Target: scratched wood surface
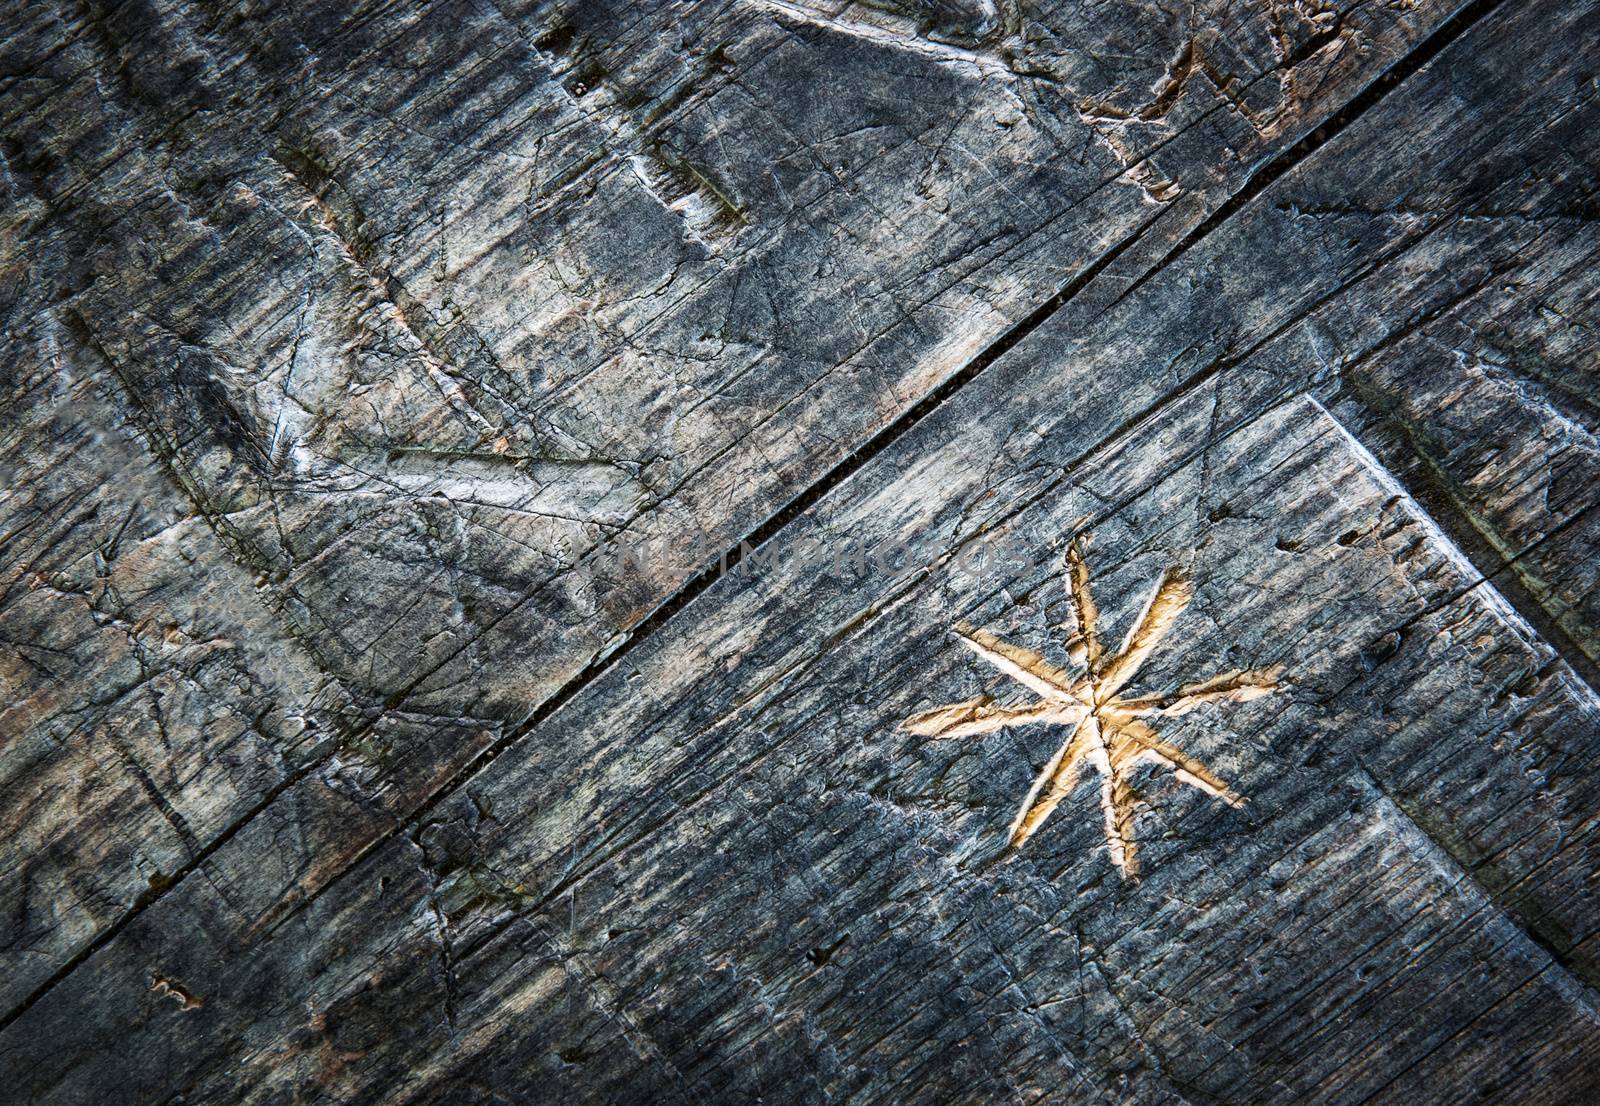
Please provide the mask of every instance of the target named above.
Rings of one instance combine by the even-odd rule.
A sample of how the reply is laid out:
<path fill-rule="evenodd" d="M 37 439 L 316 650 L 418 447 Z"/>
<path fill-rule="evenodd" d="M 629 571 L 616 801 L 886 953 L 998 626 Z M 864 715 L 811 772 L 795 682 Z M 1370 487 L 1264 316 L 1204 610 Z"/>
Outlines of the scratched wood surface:
<path fill-rule="evenodd" d="M 1553 1102 L 1600 1099 L 1600 703 L 1597 190 L 1600 15 L 1590 3 L 996 4 L 666 3 L 20 7 L 0 17 L 5 350 L 0 385 L 0 781 L 8 877 L 0 887 L 0 1066 L 23 1102 Z"/>

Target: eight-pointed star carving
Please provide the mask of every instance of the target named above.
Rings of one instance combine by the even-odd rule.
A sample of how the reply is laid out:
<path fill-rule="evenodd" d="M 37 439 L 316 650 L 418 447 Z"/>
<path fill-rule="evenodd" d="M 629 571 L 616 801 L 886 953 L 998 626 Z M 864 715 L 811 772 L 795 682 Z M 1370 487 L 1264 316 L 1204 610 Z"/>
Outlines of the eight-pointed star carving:
<path fill-rule="evenodd" d="M 1138 877 L 1138 857 L 1132 831 L 1135 802 L 1132 775 L 1143 762 L 1167 767 L 1184 782 L 1237 807 L 1246 801 L 1200 762 L 1160 738 L 1148 720 L 1179 715 L 1205 703 L 1246 701 L 1275 692 L 1282 669 L 1235 670 L 1183 687 L 1173 694 L 1125 697 L 1122 693 L 1192 599 L 1191 581 L 1178 566 L 1166 570 L 1118 651 L 1103 652 L 1082 542 L 1073 541 L 1066 551 L 1066 576 L 1076 634 L 1069 640 L 1068 657 L 1084 671 L 1075 676 L 1051 664 L 1043 656 L 960 622 L 953 630 L 960 641 L 990 664 L 1041 697 L 1021 707 L 998 705 L 989 695 L 919 713 L 902 723 L 902 730 L 934 738 L 972 737 L 1012 726 L 1058 724 L 1069 728 L 1068 736 L 1035 779 L 1010 828 L 1008 847 L 1017 848 L 1027 841 L 1072 790 L 1086 762 L 1100 775 L 1100 796 L 1110 857 L 1126 879 Z"/>

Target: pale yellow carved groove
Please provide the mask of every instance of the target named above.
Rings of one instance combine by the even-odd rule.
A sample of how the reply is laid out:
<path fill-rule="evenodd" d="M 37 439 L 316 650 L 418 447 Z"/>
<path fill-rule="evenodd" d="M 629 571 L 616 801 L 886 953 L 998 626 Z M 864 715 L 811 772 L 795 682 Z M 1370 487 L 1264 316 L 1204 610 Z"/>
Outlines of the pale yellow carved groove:
<path fill-rule="evenodd" d="M 203 1001 L 174 980 L 160 976 L 153 976 L 150 988 L 158 997 L 171 999 L 178 1003 L 183 1010 L 187 1011 L 204 1007 Z"/>
<path fill-rule="evenodd" d="M 988 632 L 959 622 L 952 631 L 960 642 L 992 666 L 1041 697 L 1019 708 L 999 705 L 988 695 L 922 712 L 901 723 L 902 730 L 940 739 L 980 736 L 1013 726 L 1050 723 L 1069 727 L 1069 735 L 1034 780 L 1008 831 L 1008 848 L 1023 846 L 1072 790 L 1085 763 L 1100 775 L 1100 799 L 1110 860 L 1127 879 L 1136 879 L 1140 866 L 1132 829 L 1136 798 L 1131 777 L 1142 763 L 1168 768 L 1182 782 L 1237 808 L 1246 801 L 1203 763 L 1160 738 L 1146 719 L 1178 716 L 1207 703 L 1245 702 L 1277 691 L 1282 668 L 1231 671 L 1181 687 L 1173 694 L 1124 697 L 1120 693 L 1154 652 L 1192 599 L 1192 584 L 1177 566 L 1164 572 L 1117 652 L 1104 654 L 1082 541 L 1073 541 L 1066 550 L 1066 580 L 1073 617 L 1068 657 L 1085 670 L 1076 677 L 1028 649 L 1008 643 Z"/>

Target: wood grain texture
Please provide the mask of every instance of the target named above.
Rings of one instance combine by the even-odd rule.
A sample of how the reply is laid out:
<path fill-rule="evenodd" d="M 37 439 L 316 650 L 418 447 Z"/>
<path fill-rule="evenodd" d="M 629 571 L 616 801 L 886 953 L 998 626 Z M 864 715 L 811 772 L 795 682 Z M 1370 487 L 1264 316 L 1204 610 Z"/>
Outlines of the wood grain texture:
<path fill-rule="evenodd" d="M 1154 207 L 1080 120 L 1063 136 L 1060 110 L 1101 75 L 1082 50 L 1056 57 L 1051 19 L 1029 21 L 1040 72 L 956 62 L 904 35 L 767 8 L 646 8 L 637 20 L 595 12 L 466 10 L 476 34 L 450 34 L 464 11 L 379 8 L 335 23 L 318 10 L 275 6 L 252 21 L 185 10 L 25 11 L 11 46 L 22 79 L 6 103 L 20 229 L 34 229 L 25 303 L 50 303 L 53 349 L 95 380 L 257 587 L 277 623 L 343 688 L 350 712 L 318 759 L 296 764 L 269 797 L 332 765 L 329 748 L 354 749 L 388 709 L 493 731 L 526 718 L 695 574 L 708 547 L 725 548 L 1066 283 L 1160 215 L 1153 242 L 1190 228 L 1248 176 L 1238 151 L 1280 149 L 1355 92 L 1442 13 L 1354 15 L 1351 30 L 1306 41 L 1296 64 L 1319 74 L 1320 97 L 1289 96 L 1261 134 L 1216 99 L 1162 139 L 1195 163 L 1187 200 Z M 747 177 L 730 184 L 753 214 L 748 233 L 702 241 L 657 194 L 661 143 L 701 165 L 695 119 L 735 130 Z M 863 77 L 783 128 L 799 72 L 820 64 Z M 1251 38 L 1267 85 L 1282 86 L 1263 14 L 1253 29 L 1207 28 Z M 189 851 L 184 871 L 262 805 L 254 796 Z M 1186 28 L 1163 28 L 1161 49 L 1126 76 L 1156 78 Z M 644 572 L 618 572 L 617 541 L 658 545 Z M 402 40 L 435 94 L 395 77 Z M 1122 21 L 1070 29 L 1095 41 L 1129 33 Z M 991 290 L 975 275 L 983 264 L 1004 271 Z M 837 136 L 865 151 L 853 171 Z M 1053 109 L 1026 111 L 1026 94 L 1049 97 Z M 753 74 L 725 60 L 748 48 Z M 451 263 L 450 238 L 473 246 Z M 1153 120 L 1113 127 L 1139 135 Z"/>
<path fill-rule="evenodd" d="M 0 1054 L 8 1087 L 40 1102 L 962 1101 L 1588 1103 L 1600 1090 L 1600 791 L 1595 588 L 1594 9 L 1584 3 L 1252 6 L 771 3 L 504 5 L 27 8 L 6 17 L 4 311 L 0 774 L 9 802 Z M 1226 671 L 1273 672 L 1280 689 L 1163 717 L 1159 734 L 1199 786 L 1151 765 L 1079 777 L 1015 849 L 1013 817 L 1068 728 L 905 726 L 950 703 L 1021 709 L 1031 696 L 962 641 L 1007 642 L 1056 674 L 1098 664 L 1065 574 L 1087 577 L 1108 658 L 1173 565 L 1185 583 L 1116 690 L 1155 697 Z M 806 554 L 893 549 L 893 568 Z"/>

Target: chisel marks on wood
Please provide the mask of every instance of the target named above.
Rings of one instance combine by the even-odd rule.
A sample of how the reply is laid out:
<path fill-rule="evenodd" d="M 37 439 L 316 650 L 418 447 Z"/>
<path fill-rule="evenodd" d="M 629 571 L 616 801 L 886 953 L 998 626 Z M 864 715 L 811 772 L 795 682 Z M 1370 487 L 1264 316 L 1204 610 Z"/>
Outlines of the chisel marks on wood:
<path fill-rule="evenodd" d="M 1197 78 L 1203 75 L 1226 106 L 1249 124 L 1259 138 L 1269 142 L 1280 138 L 1298 117 L 1310 94 L 1300 88 L 1295 67 L 1324 52 L 1335 54 L 1356 38 L 1356 31 L 1343 25 L 1343 16 L 1320 0 L 1298 0 L 1286 6 L 1275 0 L 1264 0 L 1278 86 L 1277 103 L 1269 108 L 1251 105 L 1247 93 L 1266 74 L 1244 77 L 1225 71 L 1211 56 L 1200 31 L 1190 33 L 1177 50 L 1161 78 L 1152 86 L 1150 100 L 1134 108 L 1119 107 L 1110 96 L 1082 96 L 1075 104 L 1077 115 L 1124 166 L 1126 178 L 1142 188 L 1151 202 L 1166 203 L 1181 194 L 1179 183 L 1162 173 L 1128 136 L 1129 127 L 1140 125 L 1169 126 L 1169 119 Z M 1295 13 L 1312 32 L 1308 40 L 1296 48 L 1285 11 Z"/>
<path fill-rule="evenodd" d="M 1494 582 L 1505 564 L 1490 570 L 1480 569 L 1434 516 L 1398 479 L 1392 470 L 1382 464 L 1356 435 L 1315 398 L 1307 397 L 1305 402 L 1314 407 L 1340 436 L 1377 483 L 1393 496 L 1404 502 L 1437 548 L 1443 551 L 1465 578 L 1473 580 L 1482 602 L 1503 622 L 1526 642 L 1535 643 L 1543 640 L 1521 611 Z M 1583 699 L 1593 703 L 1597 700 L 1596 693 L 1580 676 L 1574 666 L 1572 680 L 1583 687 Z"/>
<path fill-rule="evenodd" d="M 1165 176 L 1150 158 L 1138 155 L 1127 141 L 1117 126 L 1111 125 L 1102 117 L 1095 114 L 1092 105 L 1080 105 L 1078 111 L 1080 119 L 1093 130 L 1097 138 L 1112 154 L 1124 168 L 1123 176 L 1142 190 L 1150 203 L 1165 205 L 1183 192 L 1177 182 Z"/>
<path fill-rule="evenodd" d="M 1246 802 L 1204 764 L 1161 739 L 1144 718 L 1181 715 L 1207 703 L 1250 701 L 1279 689 L 1280 668 L 1230 672 L 1185 686 L 1170 694 L 1124 697 L 1120 692 L 1134 678 L 1190 602 L 1193 588 L 1185 571 L 1170 567 L 1158 582 L 1119 650 L 1108 656 L 1101 652 L 1097 608 L 1091 593 L 1082 540 L 1074 540 L 1067 549 L 1067 582 L 1077 629 L 1067 649 L 1072 663 L 1084 665 L 1083 675 L 1074 678 L 1034 652 L 960 623 L 953 631 L 961 642 L 991 665 L 1040 696 L 1040 700 L 1020 708 L 996 707 L 988 696 L 920 713 L 901 723 L 905 731 L 934 738 L 973 737 L 1016 725 L 1055 724 L 1071 727 L 1065 741 L 1036 777 L 1009 829 L 1008 848 L 1023 846 L 1073 789 L 1085 762 L 1100 774 L 1101 803 L 1110 858 L 1126 879 L 1137 879 L 1139 867 L 1132 827 L 1137 799 L 1132 783 L 1135 770 L 1146 763 L 1170 769 L 1179 780 L 1237 808 Z"/>
<path fill-rule="evenodd" d="M 159 997 L 173 999 L 185 1012 L 204 1007 L 204 1001 L 193 994 L 181 984 L 170 978 L 155 974 L 151 981 L 150 990 Z"/>

